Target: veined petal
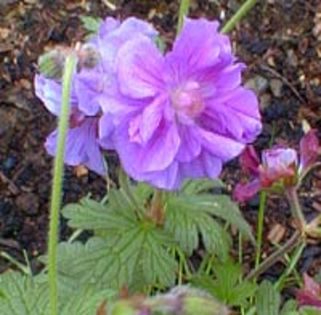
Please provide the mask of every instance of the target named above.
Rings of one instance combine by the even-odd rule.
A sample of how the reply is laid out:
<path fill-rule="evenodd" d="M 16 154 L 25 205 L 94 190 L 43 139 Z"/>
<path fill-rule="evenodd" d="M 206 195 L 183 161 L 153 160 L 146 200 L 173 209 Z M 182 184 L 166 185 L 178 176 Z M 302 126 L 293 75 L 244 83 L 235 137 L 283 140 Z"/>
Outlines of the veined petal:
<path fill-rule="evenodd" d="M 202 69 L 216 65 L 222 61 L 223 55 L 231 56 L 230 48 L 229 50 L 226 46 L 230 46 L 229 38 L 225 35 L 218 33 L 219 22 L 215 21 L 208 21 L 204 19 L 194 19 L 186 18 L 181 32 L 175 41 L 172 52 L 168 53 L 166 56 L 167 61 L 174 65 L 179 65 L 179 71 L 183 71 L 185 74 L 189 74 L 201 69 Z"/>
<path fill-rule="evenodd" d="M 143 145 L 133 141 L 131 141 L 128 133 L 129 127 L 128 123 L 121 126 L 115 131 L 115 145 L 125 169 L 129 174 L 135 178 L 138 177 L 137 173 L 142 173 L 165 170 L 173 162 L 178 150 L 180 143 L 180 139 L 175 124 L 170 124 L 163 122 L 157 130 L 152 138 L 147 143 Z"/>
<path fill-rule="evenodd" d="M 106 149 L 114 149 L 114 147 L 112 139 L 112 134 L 114 130 L 114 124 L 112 118 L 112 116 L 108 114 L 104 114 L 99 120 L 99 138 L 101 146 Z"/>
<path fill-rule="evenodd" d="M 49 111 L 53 114 L 57 116 L 59 116 L 60 112 L 62 93 L 62 85 L 54 80 L 45 78 L 43 75 L 36 75 L 35 78 L 35 92 L 37 96 L 44 104 Z"/>
<path fill-rule="evenodd" d="M 164 86 L 164 80 L 163 82 L 166 67 L 164 62 L 163 57 L 153 41 L 143 36 L 138 36 L 133 40 L 129 41 L 122 46 L 118 53 L 116 62 L 117 66 L 120 91 L 125 95 L 135 98 L 143 98 L 155 96 L 161 91 Z"/>
<path fill-rule="evenodd" d="M 197 130 L 197 128 L 192 126 L 187 127 L 185 126 L 180 126 L 179 129 L 179 133 L 181 141 L 181 143 L 177 154 L 176 159 L 181 162 L 189 162 L 199 155 L 201 152 L 201 144 Z"/>
<path fill-rule="evenodd" d="M 220 158 L 224 161 L 230 160 L 241 153 L 244 148 L 244 144 L 240 143 L 233 139 L 222 135 L 211 132 L 205 130 L 200 128 L 199 130 L 200 140 L 204 149 L 208 151 L 212 154 Z"/>
<path fill-rule="evenodd" d="M 160 123 L 163 116 L 164 104 L 167 100 L 167 96 L 163 97 L 160 96 L 155 99 L 152 103 L 145 108 L 142 114 L 141 124 L 140 129 L 140 134 L 142 138 L 143 141 L 146 142 L 151 138 L 159 126 Z"/>
<path fill-rule="evenodd" d="M 97 173 L 103 175 L 106 173 L 106 169 L 104 163 L 102 154 L 99 147 L 99 144 L 96 133 L 97 133 L 97 119 L 93 118 L 88 118 L 78 127 L 74 128 L 68 130 L 66 140 L 65 155 L 64 159 L 65 163 L 72 166 L 83 165 L 87 166 L 88 168 Z M 47 139 L 45 146 L 47 151 L 50 155 L 55 156 L 56 152 L 57 139 L 58 133 L 56 129 L 53 133 L 51 133 Z"/>

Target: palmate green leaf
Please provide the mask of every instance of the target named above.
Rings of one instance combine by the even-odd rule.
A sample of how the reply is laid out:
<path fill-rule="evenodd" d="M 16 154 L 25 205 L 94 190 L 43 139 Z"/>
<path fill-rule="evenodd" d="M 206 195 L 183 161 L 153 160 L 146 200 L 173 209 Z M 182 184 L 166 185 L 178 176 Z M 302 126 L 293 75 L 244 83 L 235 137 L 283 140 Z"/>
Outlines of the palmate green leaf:
<path fill-rule="evenodd" d="M 59 282 L 63 290 L 70 292 L 80 285 L 99 284 L 108 288 L 119 288 L 125 285 L 133 286 L 135 271 L 140 268 L 143 270 L 140 289 L 144 286 L 149 285 L 159 285 L 165 287 L 172 285 L 175 281 L 175 273 L 177 265 L 173 257 L 169 255 L 164 244 L 171 245 L 171 241 L 164 235 L 162 231 L 152 226 L 137 225 L 128 230 L 120 235 L 114 235 L 114 237 L 96 237 L 89 240 L 85 245 L 78 243 L 70 244 L 64 243 L 59 245 L 59 259 L 58 264 Z"/>
<path fill-rule="evenodd" d="M 145 184 L 141 183 L 131 188 L 137 204 L 133 203 L 124 192 L 122 189 L 117 190 L 112 188 L 109 192 L 107 204 L 100 203 L 87 197 L 83 198 L 79 203 L 70 204 L 64 207 L 62 211 L 63 216 L 69 220 L 68 225 L 74 228 L 76 228 L 96 231 L 99 232 L 108 232 L 112 233 L 115 229 L 119 232 L 120 227 L 125 230 L 129 227 L 135 225 L 136 219 L 135 212 L 138 204 L 143 207 L 145 200 L 149 198 L 152 192 L 151 188 Z"/>
<path fill-rule="evenodd" d="M 273 284 L 268 281 L 264 281 L 260 284 L 256 297 L 256 301 L 257 315 L 278 315 L 280 307 L 281 301 L 280 293 L 278 292 L 276 288 L 274 288 Z"/>
<path fill-rule="evenodd" d="M 199 245 L 199 235 L 201 235 L 205 246 L 208 252 L 216 254 L 226 260 L 228 254 L 229 246 L 231 242 L 229 235 L 222 227 L 215 218 L 216 217 L 236 226 L 244 236 L 253 239 L 250 226 L 244 219 L 236 204 L 232 202 L 228 196 L 222 195 L 212 195 L 205 193 L 201 193 L 198 195 L 191 195 L 192 193 L 204 191 L 203 189 L 208 190 L 210 186 L 210 181 L 206 181 L 202 186 L 191 183 L 183 189 L 190 194 L 183 193 L 177 196 L 172 195 L 168 197 L 167 202 L 165 228 L 168 232 L 172 233 L 184 251 L 190 255 Z"/>
<path fill-rule="evenodd" d="M 0 291 L 3 293 L 0 296 L 0 315 L 47 315 L 48 299 L 48 290 L 45 284 L 36 284 L 31 277 L 22 275 L 16 272 L 8 272 L 0 276 Z"/>
<path fill-rule="evenodd" d="M 47 282 L 42 279 L 39 280 L 37 276 L 33 278 L 16 272 L 11 272 L 0 276 L 0 287 L 3 294 L 0 298 L 0 315 L 49 315 L 49 292 Z M 115 292 L 108 290 L 102 290 L 94 284 L 90 286 L 84 287 L 79 286 L 75 288 L 67 294 L 60 294 L 59 301 L 59 315 L 96 315 L 96 310 L 102 302 L 113 297 Z"/>

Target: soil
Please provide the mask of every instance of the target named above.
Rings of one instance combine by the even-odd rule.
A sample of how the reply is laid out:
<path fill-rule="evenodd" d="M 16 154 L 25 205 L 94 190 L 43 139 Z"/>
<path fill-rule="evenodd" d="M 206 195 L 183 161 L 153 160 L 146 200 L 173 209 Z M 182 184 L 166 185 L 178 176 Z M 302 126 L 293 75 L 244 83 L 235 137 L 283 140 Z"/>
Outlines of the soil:
<path fill-rule="evenodd" d="M 31 260 L 45 251 L 51 182 L 52 159 L 46 154 L 43 145 L 47 135 L 56 126 L 55 118 L 49 114 L 33 93 L 33 77 L 37 70 L 37 58 L 44 52 L 57 45 L 70 45 L 82 40 L 86 34 L 79 17 L 84 15 L 105 17 L 111 15 L 120 18 L 135 16 L 150 21 L 161 33 L 168 44 L 172 40 L 177 21 L 178 1 L 118 0 L 115 11 L 106 1 L 19 0 L 5 0 L 0 3 L 0 193 L 0 249 L 23 261 L 23 249 Z M 321 7 L 318 0 L 261 0 L 244 20 L 230 33 L 239 58 L 248 66 L 244 76 L 244 84 L 256 90 L 260 98 L 264 129 L 256 144 L 258 151 L 275 143 L 286 143 L 296 148 L 303 133 L 302 126 L 309 125 L 321 131 Z M 63 203 L 76 201 L 90 192 L 96 199 L 104 195 L 106 182 L 91 172 L 82 176 L 73 169 L 67 167 L 64 182 Z M 265 230 L 264 255 L 275 249 L 270 240 L 269 234 L 274 228 L 279 232 L 277 240 L 283 242 L 292 232 L 288 206 L 285 200 L 275 197 L 268 199 Z M 238 9 L 241 1 L 231 0 L 193 0 L 190 16 L 226 20 Z M 308 216 L 313 217 L 317 211 L 321 211 L 321 171 L 311 177 L 302 192 L 302 201 Z M 321 265 L 321 248 L 314 244 L 307 247 L 299 264 L 299 271 L 312 271 Z M 230 192 L 242 175 L 236 160 L 227 166 L 223 175 Z M 255 229 L 259 198 L 254 198 L 249 204 L 242 206 L 243 212 Z M 283 267 L 281 263 L 270 269 L 265 277 L 273 278 L 278 275 Z M 253 261 L 253 248 L 249 247 L 244 249 L 246 261 Z M 60 234 L 62 239 L 69 234 L 63 221 Z M 0 271 L 7 269 L 9 264 L 6 260 L 0 260 Z"/>

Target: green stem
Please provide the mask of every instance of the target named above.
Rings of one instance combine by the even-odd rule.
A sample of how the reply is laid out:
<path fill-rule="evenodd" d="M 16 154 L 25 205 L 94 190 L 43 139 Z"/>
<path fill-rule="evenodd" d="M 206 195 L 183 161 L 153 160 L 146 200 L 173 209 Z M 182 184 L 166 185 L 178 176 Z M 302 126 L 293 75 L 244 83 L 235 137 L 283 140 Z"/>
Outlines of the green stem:
<path fill-rule="evenodd" d="M 305 241 L 304 243 L 303 241 L 297 248 L 294 253 L 290 260 L 286 269 L 284 272 L 278 280 L 275 285 L 276 288 L 280 291 L 282 290 L 285 279 L 293 272 L 299 260 L 306 245 Z"/>
<path fill-rule="evenodd" d="M 164 208 L 164 191 L 163 191 L 159 189 L 155 189 L 151 204 L 150 211 L 150 216 L 154 222 L 158 225 L 162 225 L 164 221 L 165 217 Z"/>
<path fill-rule="evenodd" d="M 264 216 L 266 200 L 266 197 L 267 195 L 265 191 L 261 191 L 260 194 L 259 212 L 258 215 L 257 235 L 257 246 L 256 251 L 255 268 L 257 268 L 259 266 L 262 246 L 263 236 Z"/>
<path fill-rule="evenodd" d="M 232 17 L 224 26 L 222 29 L 223 34 L 224 33 L 227 33 L 231 31 L 240 20 L 249 12 L 256 3 L 257 0 L 248 0 L 244 2 L 244 3 Z"/>
<path fill-rule="evenodd" d="M 59 212 L 61 204 L 62 185 L 64 166 L 64 162 L 65 140 L 68 127 L 71 81 L 76 62 L 76 57 L 73 55 L 69 55 L 66 59 L 63 78 L 62 104 L 58 128 L 58 138 L 56 156 L 54 163 L 53 178 L 53 184 L 51 198 L 49 230 L 48 241 L 48 275 L 49 283 L 50 305 L 50 315 L 58 315 L 58 297 L 57 274 L 57 251 L 58 239 L 59 217 Z"/>
<path fill-rule="evenodd" d="M 296 231 L 288 241 L 279 249 L 262 262 L 259 266 L 252 271 L 246 276 L 246 280 L 250 280 L 254 279 L 264 272 L 269 268 L 274 265 L 277 261 L 287 253 L 293 249 L 298 243 L 299 240 L 301 240 L 301 232 L 297 231 Z"/>
<path fill-rule="evenodd" d="M 295 187 L 291 187 L 286 190 L 286 195 L 291 207 L 292 214 L 298 225 L 299 229 L 301 233 L 304 233 L 304 231 L 306 224 L 305 218 L 302 211 L 300 203 L 298 197 L 297 190 Z"/>
<path fill-rule="evenodd" d="M 181 0 L 180 4 L 179 13 L 177 29 L 177 35 L 179 34 L 183 26 L 185 16 L 189 15 L 188 14 L 190 4 L 190 0 Z"/>

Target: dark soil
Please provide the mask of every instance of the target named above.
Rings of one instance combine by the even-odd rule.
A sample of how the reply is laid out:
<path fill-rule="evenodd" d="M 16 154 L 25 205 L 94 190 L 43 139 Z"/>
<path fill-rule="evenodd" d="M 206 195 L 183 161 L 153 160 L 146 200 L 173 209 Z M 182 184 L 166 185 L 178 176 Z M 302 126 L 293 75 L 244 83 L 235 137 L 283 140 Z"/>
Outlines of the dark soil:
<path fill-rule="evenodd" d="M 174 28 L 177 21 L 178 1 L 118 0 L 116 10 L 112 10 L 104 1 L 5 0 L 0 2 L 0 192 L 0 249 L 23 260 L 22 251 L 26 250 L 30 259 L 45 251 L 46 241 L 50 192 L 52 159 L 47 155 L 43 147 L 46 136 L 55 126 L 55 120 L 33 94 L 33 81 L 38 56 L 56 45 L 71 45 L 84 38 L 85 32 L 79 19 L 81 15 L 102 16 L 112 15 L 121 18 L 133 15 L 153 22 L 168 43 L 174 36 Z M 317 6 L 318 0 L 269 0 L 260 2 L 231 34 L 238 55 L 248 66 L 244 80 L 248 86 L 254 88 L 260 96 L 264 129 L 256 144 L 259 150 L 267 147 L 272 143 L 287 143 L 297 148 L 302 133 L 302 122 L 307 123 L 321 131 L 321 7 Z M 75 201 L 89 193 L 98 198 L 105 193 L 105 180 L 91 173 L 80 177 L 72 168 L 67 168 L 64 184 L 64 203 Z M 222 18 L 226 21 L 237 9 L 241 1 L 231 0 L 217 1 L 199 0 L 192 1 L 191 16 L 196 17 L 204 16 L 211 19 Z M 287 202 L 278 198 L 269 198 L 265 221 L 266 239 L 271 229 L 278 224 L 285 229 L 280 238 L 281 243 L 292 233 Z M 316 211 L 321 211 L 321 172 L 310 179 L 309 185 L 302 192 L 302 200 L 308 215 L 313 216 Z M 300 264 L 300 271 L 306 271 L 321 265 L 321 249 L 315 244 L 306 249 Z M 230 191 L 241 176 L 236 160 L 226 168 L 223 176 Z M 255 198 L 242 209 L 249 221 L 255 226 L 259 199 Z M 283 267 L 278 265 L 270 270 L 266 276 L 272 277 L 278 274 Z M 244 249 L 247 261 L 253 261 L 253 247 Z M 268 240 L 264 244 L 264 252 L 268 255 L 274 248 Z M 8 268 L 8 262 L 0 260 L 0 271 Z M 67 237 L 68 232 L 62 223 L 61 238 Z"/>

